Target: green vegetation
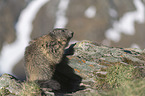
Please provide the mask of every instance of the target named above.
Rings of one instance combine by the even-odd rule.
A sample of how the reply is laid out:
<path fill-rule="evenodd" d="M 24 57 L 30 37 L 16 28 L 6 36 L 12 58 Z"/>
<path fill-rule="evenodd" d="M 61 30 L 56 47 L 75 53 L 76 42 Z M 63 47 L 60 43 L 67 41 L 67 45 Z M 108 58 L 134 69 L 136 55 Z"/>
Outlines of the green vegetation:
<path fill-rule="evenodd" d="M 104 96 L 145 96 L 145 79 L 143 76 L 142 78 L 142 73 L 139 71 L 140 70 L 131 65 L 126 65 L 118 64 L 113 66 L 112 66 L 107 69 L 106 71 L 108 72 L 106 76 L 106 79 L 97 79 L 99 84 L 98 86 L 97 84 L 97 88 L 101 91 L 99 91 L 99 95 Z"/>
<path fill-rule="evenodd" d="M 134 71 L 133 73 L 134 69 L 134 67 L 130 65 L 126 66 L 127 65 L 122 66 L 124 65 L 116 65 L 114 66 L 113 66 L 107 69 L 107 73 L 108 72 L 106 77 L 106 81 L 110 86 L 112 88 L 116 88 L 120 86 L 123 86 L 125 84 L 123 82 L 131 81 L 133 78 L 134 73 L 133 75 Z"/>
<path fill-rule="evenodd" d="M 145 96 L 145 78 L 143 79 L 139 79 L 131 81 L 127 81 L 123 82 L 123 86 L 120 86 L 120 87 L 113 90 L 105 93 L 101 95 L 104 96 Z"/>
<path fill-rule="evenodd" d="M 0 96 L 5 95 L 10 95 L 11 94 L 9 90 L 7 89 L 6 88 L 8 87 L 4 87 L 4 88 L 0 89 Z"/>
<path fill-rule="evenodd" d="M 24 83 L 23 84 L 22 89 L 20 93 L 20 96 L 41 96 L 41 93 L 40 88 L 36 83 L 32 82 L 30 83 L 26 82 Z"/>

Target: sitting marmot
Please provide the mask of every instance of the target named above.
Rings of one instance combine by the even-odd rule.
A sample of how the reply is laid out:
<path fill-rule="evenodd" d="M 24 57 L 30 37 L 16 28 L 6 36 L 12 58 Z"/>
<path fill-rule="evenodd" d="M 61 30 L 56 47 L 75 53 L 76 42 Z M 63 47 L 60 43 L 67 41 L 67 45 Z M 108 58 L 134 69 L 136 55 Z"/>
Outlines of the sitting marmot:
<path fill-rule="evenodd" d="M 47 35 L 45 35 L 41 37 L 37 38 L 34 40 L 30 41 L 29 45 L 30 46 L 26 47 L 25 54 L 25 65 L 26 77 L 28 81 L 37 81 L 40 86 L 47 85 L 47 87 L 54 87 L 54 88 L 51 89 L 57 89 L 59 88 L 55 88 L 54 85 L 48 82 L 51 81 L 52 77 L 54 73 L 56 64 L 60 63 L 60 62 L 62 59 L 64 52 L 64 50 L 70 40 L 73 36 L 73 32 L 70 31 L 66 29 L 55 29 Z M 54 82 L 55 84 L 55 81 L 51 82 L 53 83 Z"/>

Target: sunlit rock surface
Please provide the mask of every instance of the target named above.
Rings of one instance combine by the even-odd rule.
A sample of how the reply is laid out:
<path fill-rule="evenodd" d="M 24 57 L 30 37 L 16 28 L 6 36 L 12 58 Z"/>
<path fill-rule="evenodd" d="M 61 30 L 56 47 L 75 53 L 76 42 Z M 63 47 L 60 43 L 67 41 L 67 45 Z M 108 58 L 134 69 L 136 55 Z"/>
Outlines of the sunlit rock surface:
<path fill-rule="evenodd" d="M 78 42 L 75 44 L 71 45 L 69 49 L 66 50 L 66 54 L 67 54 L 66 58 L 65 58 L 60 65 L 59 63 L 56 70 L 56 74 L 62 74 L 64 77 L 69 78 L 70 78 L 70 81 L 74 82 L 74 85 L 81 82 L 83 84 L 90 87 L 95 89 L 95 87 L 97 83 L 97 78 L 103 78 L 100 76 L 104 75 L 108 72 L 104 71 L 110 66 L 115 66 L 116 64 L 131 65 L 142 68 L 143 69 L 141 69 L 145 77 L 145 49 L 143 50 L 135 48 L 122 48 L 110 47 L 98 44 L 96 42 L 88 41 L 81 41 L 83 42 Z M 67 82 L 65 80 L 61 82 Z"/>
<path fill-rule="evenodd" d="M 19 91 L 20 91 L 22 86 L 21 83 L 21 82 L 11 75 L 7 74 L 3 74 L 0 78 L 0 95 L 4 96 L 5 95 L 13 95 L 11 96 L 16 95 L 18 95 Z"/>

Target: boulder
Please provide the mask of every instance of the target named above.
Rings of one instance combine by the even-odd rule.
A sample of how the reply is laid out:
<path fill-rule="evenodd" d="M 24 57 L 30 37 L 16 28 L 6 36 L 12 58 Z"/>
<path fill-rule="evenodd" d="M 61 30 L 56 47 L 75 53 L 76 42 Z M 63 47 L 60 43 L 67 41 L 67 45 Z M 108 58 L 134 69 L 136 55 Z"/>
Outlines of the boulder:
<path fill-rule="evenodd" d="M 0 78 L 0 94 L 1 96 L 10 95 L 15 96 L 13 95 L 18 95 L 20 90 L 21 90 L 21 88 L 22 86 L 20 81 L 13 76 L 9 74 L 3 74 Z"/>

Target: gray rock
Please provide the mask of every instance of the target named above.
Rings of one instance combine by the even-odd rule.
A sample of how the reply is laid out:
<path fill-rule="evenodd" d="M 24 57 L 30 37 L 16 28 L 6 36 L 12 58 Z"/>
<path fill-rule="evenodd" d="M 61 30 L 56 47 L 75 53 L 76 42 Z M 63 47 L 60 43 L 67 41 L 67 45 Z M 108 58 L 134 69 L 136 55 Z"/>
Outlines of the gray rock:
<path fill-rule="evenodd" d="M 20 90 L 21 90 L 22 85 L 20 84 L 22 83 L 13 76 L 8 74 L 3 74 L 0 78 L 0 95 L 4 96 L 5 95 L 18 95 Z"/>
<path fill-rule="evenodd" d="M 81 86 L 79 84 L 87 86 L 89 86 L 89 88 L 96 89 L 95 84 L 97 84 L 97 78 L 100 79 L 102 75 L 106 75 L 108 73 L 105 71 L 109 66 L 113 66 L 117 64 L 129 65 L 130 64 L 136 67 L 140 67 L 142 71 L 143 76 L 145 76 L 145 53 L 145 48 L 144 50 L 133 48 L 122 48 L 110 47 L 102 45 L 97 44 L 96 42 L 88 41 L 81 41 L 83 42 L 78 42 L 75 44 L 71 45 L 69 49 L 67 49 L 65 54 L 67 54 L 67 55 L 62 62 L 63 63 L 58 64 L 56 71 L 56 79 L 61 78 L 66 78 L 62 80 L 64 81 L 60 81 L 63 85 L 64 83 L 68 85 L 67 88 L 68 90 L 70 86 L 71 91 L 78 90 L 77 87 Z M 69 55 L 72 54 L 73 52 L 73 55 Z M 74 90 L 71 89 L 75 88 L 74 89 Z M 71 84 L 70 82 L 71 80 Z"/>

